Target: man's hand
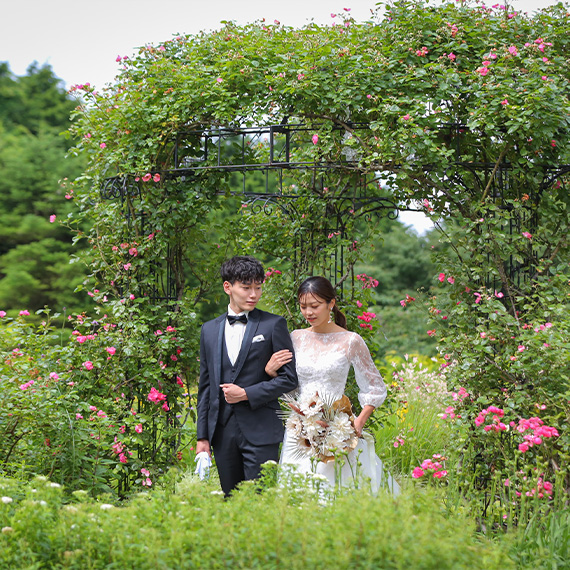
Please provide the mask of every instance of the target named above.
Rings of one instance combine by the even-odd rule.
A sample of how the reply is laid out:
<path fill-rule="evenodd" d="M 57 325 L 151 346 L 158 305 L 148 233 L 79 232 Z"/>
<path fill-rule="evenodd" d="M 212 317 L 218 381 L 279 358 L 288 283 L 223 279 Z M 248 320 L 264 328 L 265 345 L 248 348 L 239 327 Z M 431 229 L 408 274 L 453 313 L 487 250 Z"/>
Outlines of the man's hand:
<path fill-rule="evenodd" d="M 226 384 L 220 384 L 223 391 L 226 402 L 230 404 L 234 404 L 243 401 L 248 400 L 246 392 L 243 388 L 236 385 L 237 384 L 230 383 Z"/>
<path fill-rule="evenodd" d="M 211 458 L 211 451 L 209 441 L 205 439 L 201 439 L 197 441 L 196 448 L 196 454 L 202 452 L 206 451 Z"/>

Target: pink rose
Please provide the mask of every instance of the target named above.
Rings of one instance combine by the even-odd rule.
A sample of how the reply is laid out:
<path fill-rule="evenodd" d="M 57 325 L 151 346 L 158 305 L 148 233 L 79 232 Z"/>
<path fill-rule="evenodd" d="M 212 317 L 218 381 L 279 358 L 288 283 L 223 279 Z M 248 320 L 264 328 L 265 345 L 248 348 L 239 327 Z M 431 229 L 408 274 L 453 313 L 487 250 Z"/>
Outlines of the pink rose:
<path fill-rule="evenodd" d="M 161 401 L 165 401 L 166 399 L 166 395 L 158 391 L 156 388 L 152 387 L 147 397 L 148 400 L 155 403 L 159 403 Z"/>

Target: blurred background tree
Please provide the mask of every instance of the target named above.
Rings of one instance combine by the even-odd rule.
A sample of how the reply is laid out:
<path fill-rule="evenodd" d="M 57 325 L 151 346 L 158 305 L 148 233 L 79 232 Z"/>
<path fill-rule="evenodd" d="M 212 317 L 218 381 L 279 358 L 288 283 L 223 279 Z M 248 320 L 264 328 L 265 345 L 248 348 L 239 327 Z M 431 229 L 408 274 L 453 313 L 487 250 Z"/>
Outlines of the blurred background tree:
<path fill-rule="evenodd" d="M 87 298 L 72 294 L 74 290 L 86 277 L 86 269 L 80 264 L 69 264 L 70 260 L 77 248 L 73 244 L 73 233 L 59 223 L 72 208 L 72 199 L 66 188 L 66 179 L 72 180 L 80 174 L 84 166 L 84 159 L 66 155 L 71 143 L 61 134 L 70 125 L 69 116 L 76 104 L 68 95 L 61 80 L 55 76 L 49 65 L 30 65 L 25 76 L 17 77 L 11 73 L 8 64 L 0 62 L 0 309 L 15 313 L 22 309 L 34 311 L 47 305 L 55 311 L 82 311 L 88 306 Z M 50 222 L 50 217 L 56 215 L 55 221 Z"/>
<path fill-rule="evenodd" d="M 373 290 L 374 305 L 370 309 L 376 313 L 379 322 L 376 341 L 379 347 L 379 356 L 389 358 L 391 354 L 422 354 L 428 356 L 435 356 L 436 352 L 435 340 L 427 334 L 427 318 L 423 305 L 413 303 L 403 308 L 400 301 L 405 299 L 407 294 L 413 296 L 420 291 L 428 292 L 433 282 L 435 267 L 431 259 L 431 253 L 439 248 L 437 230 L 433 229 L 420 236 L 412 226 L 407 226 L 398 220 L 383 218 L 380 222 L 381 235 L 372 245 L 372 254 L 366 261 L 356 265 L 356 273 L 365 273 L 377 279 L 379 283 Z"/>

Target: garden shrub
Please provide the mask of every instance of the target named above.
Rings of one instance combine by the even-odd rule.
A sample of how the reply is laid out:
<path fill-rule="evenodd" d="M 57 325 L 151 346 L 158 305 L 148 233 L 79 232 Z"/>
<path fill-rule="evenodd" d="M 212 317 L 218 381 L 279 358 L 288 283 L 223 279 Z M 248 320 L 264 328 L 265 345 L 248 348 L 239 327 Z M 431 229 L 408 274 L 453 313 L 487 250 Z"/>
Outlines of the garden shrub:
<path fill-rule="evenodd" d="M 477 536 L 473 525 L 459 514 L 445 515 L 433 493 L 415 491 L 398 499 L 382 493 L 376 498 L 362 491 L 348 492 L 323 505 L 316 493 L 296 491 L 293 504 L 286 489 L 274 487 L 259 494 L 254 485 L 245 484 L 229 501 L 203 483 L 186 484 L 184 494 L 156 491 L 136 495 L 125 507 L 91 500 L 62 504 L 62 489 L 43 479 L 37 479 L 24 486 L 2 480 L 0 494 L 14 499 L 0 504 L 0 561 L 3 567 L 31 567 L 106 568 L 113 566 L 128 568 L 282 568 L 303 569 L 311 567 L 348 568 L 515 568 L 495 544 Z"/>

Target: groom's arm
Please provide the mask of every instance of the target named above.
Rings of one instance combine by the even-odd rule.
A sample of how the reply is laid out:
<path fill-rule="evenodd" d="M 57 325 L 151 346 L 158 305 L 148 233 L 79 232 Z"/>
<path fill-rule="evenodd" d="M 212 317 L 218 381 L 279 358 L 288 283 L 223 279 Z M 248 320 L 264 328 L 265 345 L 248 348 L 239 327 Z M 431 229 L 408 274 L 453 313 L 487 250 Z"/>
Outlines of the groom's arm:
<path fill-rule="evenodd" d="M 252 409 L 258 408 L 297 388 L 298 383 L 294 356 L 293 359 L 279 370 L 279 374 L 273 378 L 267 375 L 267 380 L 245 388 L 246 395 Z M 261 362 L 258 364 L 264 368 L 267 362 L 273 353 L 283 349 L 287 349 L 293 353 L 293 345 L 287 327 L 285 319 L 281 317 L 277 317 L 271 335 L 270 351 L 265 362 Z"/>
<path fill-rule="evenodd" d="M 200 371 L 197 404 L 197 419 L 196 423 L 197 429 L 197 443 L 196 452 L 205 451 L 210 452 L 208 426 L 208 415 L 210 404 L 210 380 L 206 350 L 205 335 L 204 328 L 202 328 L 200 342 Z"/>

